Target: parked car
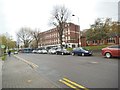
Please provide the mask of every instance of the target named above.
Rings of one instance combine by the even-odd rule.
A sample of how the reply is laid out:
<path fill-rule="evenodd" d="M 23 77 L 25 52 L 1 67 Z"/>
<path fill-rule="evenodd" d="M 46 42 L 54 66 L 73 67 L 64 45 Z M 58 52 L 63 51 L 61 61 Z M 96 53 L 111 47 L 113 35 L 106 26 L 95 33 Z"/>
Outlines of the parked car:
<path fill-rule="evenodd" d="M 60 48 L 56 50 L 56 54 L 59 55 L 70 55 L 70 51 L 66 50 L 68 49 L 62 49 Z"/>
<path fill-rule="evenodd" d="M 18 54 L 18 51 L 14 51 L 14 54 Z"/>
<path fill-rule="evenodd" d="M 42 54 L 47 54 L 47 50 L 43 49 L 41 51 Z"/>
<path fill-rule="evenodd" d="M 110 46 L 109 46 L 105 48 L 102 49 L 102 55 L 108 58 L 115 57 L 120 57 L 120 45 L 112 45 Z"/>
<path fill-rule="evenodd" d="M 37 50 L 33 50 L 32 53 L 37 53 L 39 51 Z"/>
<path fill-rule="evenodd" d="M 37 53 L 40 54 L 42 53 L 42 50 L 37 50 Z"/>
<path fill-rule="evenodd" d="M 21 51 L 23 53 L 32 53 L 33 49 L 31 48 L 22 48 Z"/>
<path fill-rule="evenodd" d="M 91 56 L 92 55 L 92 51 L 86 50 L 86 49 L 82 47 L 77 47 L 79 48 L 74 48 L 71 53 L 73 55 L 88 56 Z"/>
<path fill-rule="evenodd" d="M 51 54 L 56 54 L 56 52 L 57 48 L 52 48 L 48 50 L 48 53 Z"/>

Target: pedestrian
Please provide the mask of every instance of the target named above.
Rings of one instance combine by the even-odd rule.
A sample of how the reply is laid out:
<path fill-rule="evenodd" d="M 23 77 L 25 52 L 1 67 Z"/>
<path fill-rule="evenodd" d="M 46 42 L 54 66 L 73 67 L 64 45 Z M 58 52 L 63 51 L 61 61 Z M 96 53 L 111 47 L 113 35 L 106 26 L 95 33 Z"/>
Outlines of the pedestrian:
<path fill-rule="evenodd" d="M 11 55 L 11 51 L 9 49 L 8 54 L 10 57 Z"/>

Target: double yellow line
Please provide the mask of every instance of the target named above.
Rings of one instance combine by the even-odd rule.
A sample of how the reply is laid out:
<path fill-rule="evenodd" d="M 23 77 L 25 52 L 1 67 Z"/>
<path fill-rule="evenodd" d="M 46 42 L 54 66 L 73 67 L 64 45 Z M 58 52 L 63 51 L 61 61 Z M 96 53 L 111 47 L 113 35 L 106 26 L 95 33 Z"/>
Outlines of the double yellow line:
<path fill-rule="evenodd" d="M 75 89 L 76 90 L 81 90 L 79 89 L 86 90 L 90 90 L 85 87 L 74 82 L 66 78 L 62 78 L 64 79 L 60 79 L 59 81 L 64 84 L 71 88 Z"/>

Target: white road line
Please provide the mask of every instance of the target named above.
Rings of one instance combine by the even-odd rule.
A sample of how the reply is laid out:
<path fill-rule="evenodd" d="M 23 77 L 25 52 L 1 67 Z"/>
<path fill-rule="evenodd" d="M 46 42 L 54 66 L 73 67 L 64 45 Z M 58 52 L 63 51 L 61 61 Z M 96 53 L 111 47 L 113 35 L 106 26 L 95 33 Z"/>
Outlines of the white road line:
<path fill-rule="evenodd" d="M 39 67 L 39 66 L 33 63 L 22 58 L 15 55 L 14 56 L 20 60 L 21 60 L 30 65 L 31 66 L 33 67 L 31 68 L 35 68 Z"/>

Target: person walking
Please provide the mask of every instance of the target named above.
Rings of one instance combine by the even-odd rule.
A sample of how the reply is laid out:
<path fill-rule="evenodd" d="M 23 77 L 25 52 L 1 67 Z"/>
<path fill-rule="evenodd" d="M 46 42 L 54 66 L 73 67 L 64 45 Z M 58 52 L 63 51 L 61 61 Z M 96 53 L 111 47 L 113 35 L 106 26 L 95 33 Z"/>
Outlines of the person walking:
<path fill-rule="evenodd" d="M 11 55 L 11 51 L 9 49 L 8 54 L 10 58 Z"/>

